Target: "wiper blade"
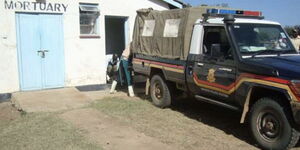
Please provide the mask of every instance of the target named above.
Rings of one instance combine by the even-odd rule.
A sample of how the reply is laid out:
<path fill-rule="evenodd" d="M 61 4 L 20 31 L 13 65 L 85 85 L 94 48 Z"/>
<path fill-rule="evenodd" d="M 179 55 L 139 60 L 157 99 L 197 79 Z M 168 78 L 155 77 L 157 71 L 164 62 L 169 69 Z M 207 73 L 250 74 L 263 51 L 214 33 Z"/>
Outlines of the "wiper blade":
<path fill-rule="evenodd" d="M 258 55 L 272 53 L 277 52 L 275 53 L 279 52 L 275 50 L 262 50 L 260 51 L 255 53 L 250 56 L 253 58 Z"/>
<path fill-rule="evenodd" d="M 297 54 L 297 52 L 293 50 L 283 50 L 285 51 L 280 51 L 279 55 L 278 53 L 279 56 L 283 54 L 293 53 Z"/>

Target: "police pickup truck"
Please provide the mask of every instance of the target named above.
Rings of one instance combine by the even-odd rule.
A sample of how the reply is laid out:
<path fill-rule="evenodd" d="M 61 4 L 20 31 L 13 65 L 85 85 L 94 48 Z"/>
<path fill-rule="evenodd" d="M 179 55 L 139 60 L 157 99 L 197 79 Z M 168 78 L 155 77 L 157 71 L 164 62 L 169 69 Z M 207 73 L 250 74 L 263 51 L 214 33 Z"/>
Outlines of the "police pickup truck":
<path fill-rule="evenodd" d="M 299 139 L 300 113 L 300 56 L 292 44 L 287 34 L 279 23 L 264 20 L 260 12 L 212 9 L 208 9 L 201 19 L 196 19 L 191 27 L 190 37 L 188 43 L 188 53 L 184 57 L 184 49 L 180 54 L 173 51 L 174 54 L 178 54 L 178 58 L 172 58 L 169 52 L 164 52 L 163 49 L 183 49 L 185 40 L 183 32 L 189 31 L 180 27 L 189 28 L 188 26 L 181 26 L 177 16 L 172 19 L 165 19 L 165 23 L 161 23 L 163 19 L 156 19 L 159 15 L 151 15 L 151 10 L 147 12 L 140 12 L 147 17 L 141 17 L 138 15 L 135 26 L 139 26 L 134 32 L 132 51 L 133 51 L 133 68 L 135 73 L 144 75 L 150 79 L 150 86 L 149 90 L 154 105 L 163 108 L 170 105 L 174 95 L 182 91 L 190 95 L 199 100 L 241 112 L 241 123 L 248 122 L 254 139 L 261 148 L 276 150 L 289 149 L 293 147 L 297 144 Z M 159 12 L 161 16 L 169 17 L 169 15 Z M 163 25 L 163 29 L 159 30 L 159 23 Z M 176 14 L 179 18 L 185 16 Z M 179 37 L 177 41 L 171 41 Z M 142 21 L 140 18 L 147 19 Z M 167 31 L 168 26 L 171 30 Z M 145 48 L 150 50 L 143 51 Z M 148 41 L 149 44 L 143 44 Z M 219 12 L 226 12 L 223 14 Z"/>

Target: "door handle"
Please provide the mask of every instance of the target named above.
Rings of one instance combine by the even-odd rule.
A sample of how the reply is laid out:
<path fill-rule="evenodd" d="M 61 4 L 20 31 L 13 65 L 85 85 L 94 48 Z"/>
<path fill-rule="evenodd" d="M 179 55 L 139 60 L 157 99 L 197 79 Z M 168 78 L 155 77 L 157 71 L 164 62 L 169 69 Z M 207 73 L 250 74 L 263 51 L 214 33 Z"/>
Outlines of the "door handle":
<path fill-rule="evenodd" d="M 37 52 L 38 56 L 43 57 L 43 51 L 42 50 L 38 50 Z"/>
<path fill-rule="evenodd" d="M 204 66 L 204 63 L 197 63 L 197 66 L 200 67 Z"/>
<path fill-rule="evenodd" d="M 50 51 L 46 50 L 38 50 L 38 52 L 37 50 L 38 54 L 41 58 L 45 58 L 45 53 Z M 41 54 L 41 55 L 40 56 L 40 54 Z"/>
<path fill-rule="evenodd" d="M 232 69 L 228 68 L 219 68 L 219 70 L 223 71 L 232 72 Z"/>
<path fill-rule="evenodd" d="M 190 65 L 187 67 L 187 71 L 189 75 L 192 75 L 193 73 L 193 66 Z"/>

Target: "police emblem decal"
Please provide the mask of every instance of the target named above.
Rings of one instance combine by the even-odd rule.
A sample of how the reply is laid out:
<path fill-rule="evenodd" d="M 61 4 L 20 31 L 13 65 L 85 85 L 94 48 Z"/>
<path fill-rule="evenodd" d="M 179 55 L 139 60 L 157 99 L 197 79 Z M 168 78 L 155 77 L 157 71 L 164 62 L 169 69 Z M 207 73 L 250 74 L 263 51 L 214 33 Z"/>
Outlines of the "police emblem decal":
<path fill-rule="evenodd" d="M 209 69 L 208 76 L 207 77 L 207 81 L 212 83 L 216 81 L 215 74 L 215 69 Z"/>

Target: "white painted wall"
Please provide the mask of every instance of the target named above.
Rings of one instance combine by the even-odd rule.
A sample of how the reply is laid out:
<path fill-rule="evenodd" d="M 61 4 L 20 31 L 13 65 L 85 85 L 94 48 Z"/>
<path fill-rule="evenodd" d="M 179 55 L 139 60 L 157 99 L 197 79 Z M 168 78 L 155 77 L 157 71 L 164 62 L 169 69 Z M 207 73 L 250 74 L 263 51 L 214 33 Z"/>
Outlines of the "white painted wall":
<path fill-rule="evenodd" d="M 65 86 L 74 86 L 94 84 L 104 84 L 106 81 L 106 67 L 105 44 L 105 15 L 114 16 L 125 16 L 129 18 L 130 40 L 131 38 L 136 14 L 136 10 L 142 8 L 147 8 L 151 7 L 158 10 L 163 10 L 168 9 L 168 5 L 164 3 L 154 0 L 97 0 L 46 0 L 47 2 L 54 3 L 63 3 L 68 6 L 67 11 L 63 13 L 64 23 L 65 67 Z M 16 32 L 15 13 L 18 12 L 32 12 L 33 11 L 15 10 L 9 10 L 5 9 L 4 4 L 5 0 L 1 0 L 0 5 L 0 93 L 6 93 L 18 91 L 20 90 L 19 85 L 19 75 L 18 66 L 17 49 Z M 95 39 L 80 39 L 79 12 L 79 3 L 85 3 L 94 3 L 99 4 L 100 12 L 99 30 L 101 38 Z M 25 0 L 30 2 L 36 2 L 33 0 Z M 23 2 L 24 0 L 13 0 Z"/>

